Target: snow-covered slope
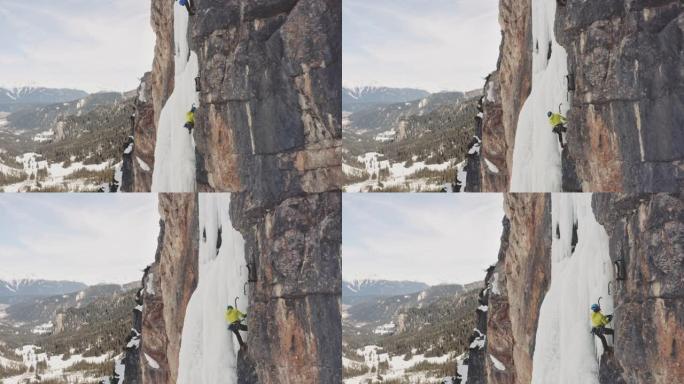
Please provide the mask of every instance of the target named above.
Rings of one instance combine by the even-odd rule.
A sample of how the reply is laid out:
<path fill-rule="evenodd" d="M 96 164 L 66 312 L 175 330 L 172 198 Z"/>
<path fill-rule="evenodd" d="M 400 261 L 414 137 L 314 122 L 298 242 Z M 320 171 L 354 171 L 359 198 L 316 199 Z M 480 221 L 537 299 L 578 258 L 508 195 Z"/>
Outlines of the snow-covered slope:
<path fill-rule="evenodd" d="M 187 307 L 183 330 L 179 361 L 178 384 L 237 384 L 236 364 L 239 346 L 234 335 L 228 330 L 224 316 L 226 305 L 233 305 L 243 312 L 247 311 L 247 297 L 243 289 L 248 275 L 244 255 L 244 241 L 240 233 L 233 228 L 229 216 L 230 194 L 199 194 L 200 247 L 199 252 L 199 275 L 198 284 Z"/>
<path fill-rule="evenodd" d="M 196 53 L 189 50 L 187 38 L 188 28 L 188 14 L 184 7 L 175 6 L 174 11 L 174 36 L 176 44 L 175 61 L 175 87 L 160 114 L 155 151 L 155 165 L 153 173 L 152 191 L 159 192 L 193 192 L 195 188 L 195 144 L 194 139 L 184 127 L 186 120 L 186 114 L 193 105 L 199 106 L 198 94 L 195 90 L 195 79 L 198 74 L 198 59 Z"/>
<path fill-rule="evenodd" d="M 612 278 L 613 271 L 609 254 L 609 238 L 604 228 L 596 220 L 591 206 L 592 194 L 553 194 L 552 199 L 552 214 L 553 230 L 551 280 L 549 289 L 541 306 L 536 338 L 536 345 L 533 358 L 532 383 L 553 383 L 566 384 L 577 383 L 598 384 L 598 357 L 603 353 L 600 341 L 591 334 L 590 305 L 602 297 L 601 304 L 604 314 L 613 313 L 613 299 L 608 293 L 608 285 Z M 576 245 L 573 252 L 573 226 L 577 228 Z M 613 340 L 607 336 L 609 343 Z"/>
<path fill-rule="evenodd" d="M 563 47 L 557 43 L 554 33 L 556 2 L 544 0 L 532 0 L 532 20 L 533 62 L 532 89 L 520 112 L 516 132 L 510 186 L 510 192 L 553 192 L 561 190 L 561 150 L 557 135 L 553 133 L 547 117 L 547 111 L 559 112 L 564 115 L 569 108 L 567 97 L 567 54 Z"/>

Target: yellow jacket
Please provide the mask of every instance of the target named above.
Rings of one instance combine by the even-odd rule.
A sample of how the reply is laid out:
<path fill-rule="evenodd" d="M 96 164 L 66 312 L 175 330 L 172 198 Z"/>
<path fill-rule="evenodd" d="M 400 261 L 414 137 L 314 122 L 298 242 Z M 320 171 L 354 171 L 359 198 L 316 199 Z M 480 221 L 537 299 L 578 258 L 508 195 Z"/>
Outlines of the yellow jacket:
<path fill-rule="evenodd" d="M 193 125 L 195 124 L 194 113 L 195 112 L 190 111 L 186 113 L 186 123 L 189 123 Z"/>
<path fill-rule="evenodd" d="M 593 327 L 603 327 L 609 323 L 610 321 L 608 318 L 599 311 L 597 312 L 592 312 L 591 316 L 592 324 Z"/>
<path fill-rule="evenodd" d="M 243 313 L 238 310 L 233 308 L 234 309 L 227 309 L 225 313 L 225 318 L 228 323 L 228 324 L 232 324 L 236 322 L 240 321 L 246 317 L 246 314 Z"/>
<path fill-rule="evenodd" d="M 552 127 L 554 127 L 558 125 L 563 124 L 567 122 L 567 120 L 565 117 L 558 113 L 553 113 L 549 118 L 549 123 L 550 123 Z"/>

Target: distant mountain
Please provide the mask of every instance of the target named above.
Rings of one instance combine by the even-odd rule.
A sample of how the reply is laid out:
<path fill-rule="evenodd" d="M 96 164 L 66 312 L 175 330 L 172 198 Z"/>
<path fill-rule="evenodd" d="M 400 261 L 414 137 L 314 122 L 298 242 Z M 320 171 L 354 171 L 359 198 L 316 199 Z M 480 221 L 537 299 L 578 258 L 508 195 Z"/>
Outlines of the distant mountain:
<path fill-rule="evenodd" d="M 409 281 L 398 281 L 382 280 L 362 279 L 364 280 L 343 281 L 342 294 L 343 301 L 346 304 L 356 303 L 365 300 L 380 297 L 408 294 L 419 292 L 429 287 L 429 285 L 421 282 Z"/>
<path fill-rule="evenodd" d="M 22 87 L 9 89 L 0 88 L 0 111 L 10 112 L 28 105 L 42 105 L 54 103 L 73 101 L 84 97 L 89 94 L 85 91 L 73 89 L 58 89 L 39 87 Z"/>
<path fill-rule="evenodd" d="M 428 96 L 430 93 L 424 90 L 409 88 L 397 88 L 383 87 L 365 86 L 363 87 L 357 87 L 349 88 L 343 87 L 342 94 L 342 105 L 343 111 L 354 111 L 370 105 L 387 104 L 418 100 Z"/>
<path fill-rule="evenodd" d="M 378 105 L 378 104 L 368 106 L 357 110 L 348 117 L 349 122 L 346 128 L 353 131 L 362 132 L 378 133 L 391 130 L 397 132 L 397 137 L 406 137 L 408 133 L 405 132 L 406 123 L 410 117 L 424 116 L 440 109 L 446 108 L 448 112 L 456 113 L 454 109 L 466 99 L 464 93 L 460 92 L 442 92 L 428 95 L 420 99 L 389 104 Z M 445 128 L 449 127 L 446 121 L 440 122 Z M 473 119 L 470 116 L 469 121 Z"/>
<path fill-rule="evenodd" d="M 38 105 L 25 108 L 10 114 L 6 119 L 7 123 L 6 129 L 17 131 L 39 132 L 43 131 L 54 130 L 59 140 L 60 132 L 60 126 L 58 123 L 71 116 L 78 117 L 89 113 L 102 106 L 111 106 L 123 101 L 125 97 L 121 92 L 103 92 L 85 96 L 74 100 L 62 102 L 52 103 L 48 105 Z"/>
<path fill-rule="evenodd" d="M 27 279 L 21 279 L 19 280 L 12 280 L 8 281 L 0 280 L 0 303 L 11 303 L 37 297 L 43 297 L 52 295 L 67 294 L 80 291 L 88 286 L 80 282 L 66 281 L 55 281 Z"/>
<path fill-rule="evenodd" d="M 44 323 L 53 320 L 58 312 L 62 312 L 68 309 L 79 308 L 85 307 L 102 298 L 106 298 L 117 297 L 131 289 L 131 285 L 103 284 L 83 288 L 68 293 L 56 294 L 53 291 L 50 296 L 43 295 L 35 298 L 10 305 L 5 311 L 7 315 L 6 320 L 18 323 L 37 324 Z"/>
<path fill-rule="evenodd" d="M 354 304 L 347 311 L 348 315 L 348 321 L 353 323 L 377 325 L 389 322 L 396 319 L 398 314 L 412 308 L 422 308 L 444 300 L 449 301 L 468 291 L 465 286 L 457 284 L 451 284 L 447 285 L 439 285 L 425 288 L 418 292 L 408 293 L 402 293 L 396 292 L 391 296 L 376 296 L 375 298 Z"/>

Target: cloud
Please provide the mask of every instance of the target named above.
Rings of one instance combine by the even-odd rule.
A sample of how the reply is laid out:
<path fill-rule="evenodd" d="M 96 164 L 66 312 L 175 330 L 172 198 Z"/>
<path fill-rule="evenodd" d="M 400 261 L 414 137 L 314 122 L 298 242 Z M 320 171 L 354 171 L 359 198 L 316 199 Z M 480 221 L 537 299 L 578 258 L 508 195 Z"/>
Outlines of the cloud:
<path fill-rule="evenodd" d="M 91 284 L 107 282 L 124 283 L 139 279 L 143 268 L 154 260 L 157 236 L 159 232 L 156 194 L 145 194 L 120 196 L 98 195 L 93 196 L 56 194 L 52 195 L 15 196 L 11 195 L 0 196 L 0 209 L 3 213 L 0 222 L 0 263 L 3 267 L 0 278 L 16 278 L 31 277 L 48 279 L 81 281 Z"/>
<path fill-rule="evenodd" d="M 383 85 L 399 87 L 419 87 L 430 91 L 449 90 L 469 90 L 483 87 L 483 78 L 495 68 L 500 40 L 500 29 L 498 23 L 498 0 L 471 1 L 437 0 L 428 2 L 416 0 L 395 1 L 381 0 L 371 2 L 360 0 L 344 0 L 343 5 L 343 75 L 345 85 Z"/>
<path fill-rule="evenodd" d="M 0 76 L 0 84 L 7 86 L 33 85 L 38 86 L 79 88 L 92 92 L 107 90 L 133 90 L 138 84 L 138 78 L 151 68 L 155 37 L 150 25 L 150 2 L 138 0 L 62 0 L 58 2 L 46 0 L 5 0 L 0 11 L 0 33 L 6 37 L 0 50 L 0 62 L 4 66 Z"/>
<path fill-rule="evenodd" d="M 502 194 L 453 195 L 429 194 L 343 194 L 343 275 L 344 279 L 375 278 L 424 281 L 431 284 L 446 283 L 466 283 L 482 279 L 484 269 L 496 261 L 502 227 L 500 222 L 504 216 Z"/>

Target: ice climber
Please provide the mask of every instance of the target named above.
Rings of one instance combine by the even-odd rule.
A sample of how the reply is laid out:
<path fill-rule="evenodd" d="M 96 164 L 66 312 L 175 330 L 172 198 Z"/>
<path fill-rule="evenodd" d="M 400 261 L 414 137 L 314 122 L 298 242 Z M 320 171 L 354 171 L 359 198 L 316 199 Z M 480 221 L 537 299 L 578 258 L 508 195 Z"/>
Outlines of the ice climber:
<path fill-rule="evenodd" d="M 608 346 L 606 339 L 604 335 L 611 335 L 614 339 L 614 330 L 604 327 L 612 321 L 612 315 L 603 315 L 600 308 L 599 304 L 592 304 L 591 307 L 592 334 L 596 335 L 601 340 L 603 347 L 604 351 L 608 352 L 612 352 L 612 347 Z"/>
<path fill-rule="evenodd" d="M 557 134 L 562 148 L 566 148 L 562 137 L 562 133 L 567 132 L 565 125 L 567 123 L 567 119 L 559 113 L 552 113 L 550 110 L 547 114 L 549 122 L 553 128 L 553 132 Z"/>
<path fill-rule="evenodd" d="M 193 105 L 190 111 L 186 113 L 186 122 L 183 126 L 188 129 L 189 133 L 192 134 L 192 130 L 194 127 L 195 123 L 195 119 L 194 115 L 197 108 Z"/>
<path fill-rule="evenodd" d="M 229 324 L 228 329 L 232 331 L 236 336 L 238 341 L 241 348 L 246 348 L 246 345 L 242 339 L 239 331 L 248 331 L 248 327 L 240 322 L 248 316 L 237 309 L 230 305 L 228 305 L 225 314 L 225 318 L 228 324 Z"/>
<path fill-rule="evenodd" d="M 185 6 L 188 12 L 191 16 L 194 15 L 194 9 L 192 5 L 191 0 L 179 0 L 179 4 L 182 6 Z"/>

